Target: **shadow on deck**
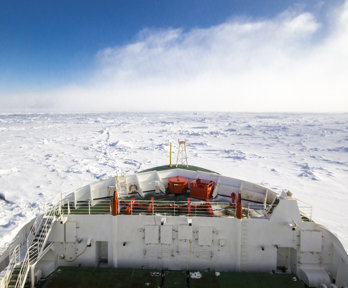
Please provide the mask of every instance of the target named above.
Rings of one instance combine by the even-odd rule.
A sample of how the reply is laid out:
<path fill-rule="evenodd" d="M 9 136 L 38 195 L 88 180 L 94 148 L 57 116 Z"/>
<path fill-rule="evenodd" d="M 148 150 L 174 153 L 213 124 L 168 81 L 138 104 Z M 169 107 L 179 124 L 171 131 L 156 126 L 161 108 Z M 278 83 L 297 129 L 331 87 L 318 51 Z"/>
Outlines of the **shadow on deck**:
<path fill-rule="evenodd" d="M 244 272 L 240 273 L 234 272 L 191 271 L 168 271 L 140 269 L 104 268 L 80 267 L 59 267 L 56 271 L 49 276 L 46 280 L 40 283 L 37 287 L 43 288 L 70 287 L 104 287 L 113 287 L 117 288 L 130 287 L 188 287 L 192 288 L 197 287 L 227 287 L 250 288 L 279 288 L 283 287 L 292 288 L 306 287 L 295 275 L 291 274 L 250 273 Z"/>

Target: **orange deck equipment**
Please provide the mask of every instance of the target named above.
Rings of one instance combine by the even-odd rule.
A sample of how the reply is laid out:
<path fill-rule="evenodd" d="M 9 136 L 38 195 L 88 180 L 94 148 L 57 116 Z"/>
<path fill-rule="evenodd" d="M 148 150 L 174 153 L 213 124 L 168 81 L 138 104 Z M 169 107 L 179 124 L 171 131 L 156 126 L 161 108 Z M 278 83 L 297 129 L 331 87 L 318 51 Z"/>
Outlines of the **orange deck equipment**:
<path fill-rule="evenodd" d="M 187 189 L 188 185 L 188 178 L 184 177 L 177 176 L 173 177 L 169 177 L 168 180 L 168 184 L 169 192 L 173 194 L 180 194 L 184 193 Z"/>
<path fill-rule="evenodd" d="M 194 198 L 205 200 L 209 199 L 213 190 L 215 183 L 214 181 L 205 181 L 198 178 L 191 182 L 190 187 L 190 196 Z"/>

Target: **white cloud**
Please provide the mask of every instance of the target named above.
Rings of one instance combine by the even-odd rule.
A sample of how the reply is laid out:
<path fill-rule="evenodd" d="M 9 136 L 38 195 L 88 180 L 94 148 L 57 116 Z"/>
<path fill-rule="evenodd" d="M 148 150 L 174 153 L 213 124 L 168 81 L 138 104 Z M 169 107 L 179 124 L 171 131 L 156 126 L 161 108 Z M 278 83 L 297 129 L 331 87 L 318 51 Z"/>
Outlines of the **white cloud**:
<path fill-rule="evenodd" d="M 71 111 L 153 110 L 210 110 L 235 111 L 348 111 L 348 1 L 342 6 L 337 8 L 330 17 L 328 32 L 318 40 L 317 34 L 321 33 L 324 25 L 309 12 L 299 13 L 286 11 L 274 19 L 254 20 L 232 20 L 210 28 L 185 31 L 178 29 L 147 30 L 141 31 L 134 42 L 120 47 L 110 47 L 98 52 L 99 68 L 85 86 L 71 86 L 43 95 L 36 95 L 36 101 L 28 100 L 27 107 L 37 107 L 38 103 L 48 109 Z"/>

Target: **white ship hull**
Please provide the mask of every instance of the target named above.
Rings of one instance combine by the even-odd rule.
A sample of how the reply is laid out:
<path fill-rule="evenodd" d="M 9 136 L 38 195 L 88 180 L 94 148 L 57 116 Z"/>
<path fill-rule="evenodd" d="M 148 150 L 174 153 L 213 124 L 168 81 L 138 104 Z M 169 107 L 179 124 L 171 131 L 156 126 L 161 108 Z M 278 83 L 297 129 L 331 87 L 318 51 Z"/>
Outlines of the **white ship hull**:
<path fill-rule="evenodd" d="M 96 266 L 126 268 L 151 268 L 173 270 L 200 270 L 209 269 L 213 271 L 252 271 L 276 273 L 295 273 L 308 287 L 330 287 L 348 287 L 348 257 L 338 238 L 325 228 L 311 220 L 308 214 L 305 218 L 299 207 L 298 201 L 289 194 L 278 195 L 274 192 L 258 185 L 213 173 L 180 169 L 169 169 L 161 171 L 150 171 L 122 177 L 114 177 L 82 188 L 68 195 L 54 208 L 54 212 L 45 217 L 51 217 L 43 234 L 42 223 L 28 225 L 21 233 L 25 236 L 32 233 L 41 234 L 42 243 L 36 247 L 38 252 L 21 273 L 25 279 L 17 280 L 14 287 L 20 287 L 28 279 L 34 285 L 40 278 L 48 275 L 61 266 Z M 189 178 L 189 183 L 198 178 L 214 181 L 216 183 L 210 203 L 199 200 L 185 205 L 153 204 L 148 200 L 129 200 L 129 194 L 144 197 L 149 194 L 162 195 L 168 185 L 168 178 L 174 176 L 183 176 Z M 243 199 L 243 216 L 240 220 L 233 214 L 225 214 L 232 206 L 226 202 L 231 193 L 240 191 Z M 118 194 L 118 214 L 114 216 L 112 203 L 105 201 L 111 198 L 116 187 Z M 3 280 L 3 286 L 9 285 L 10 274 Z M 208 214 L 204 214 L 205 205 L 209 205 Z M 185 207 L 185 211 L 177 211 L 178 207 Z M 122 205 L 131 209 L 126 213 Z"/>

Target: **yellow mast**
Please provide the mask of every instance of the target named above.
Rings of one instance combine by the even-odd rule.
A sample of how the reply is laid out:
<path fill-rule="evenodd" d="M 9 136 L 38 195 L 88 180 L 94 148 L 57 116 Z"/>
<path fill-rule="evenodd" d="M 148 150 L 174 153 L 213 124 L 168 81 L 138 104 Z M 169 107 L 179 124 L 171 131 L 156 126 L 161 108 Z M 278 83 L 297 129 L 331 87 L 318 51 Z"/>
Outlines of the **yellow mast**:
<path fill-rule="evenodd" d="M 170 162 L 169 167 L 172 167 L 172 142 L 170 142 Z"/>

